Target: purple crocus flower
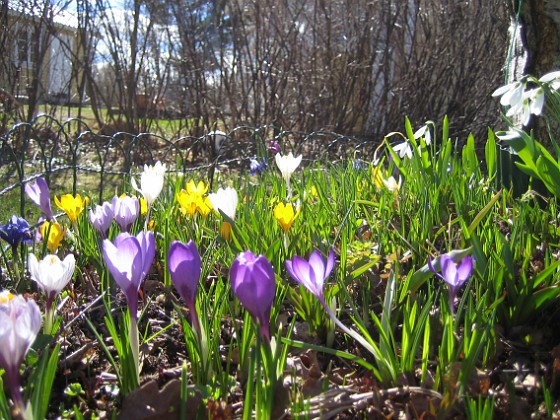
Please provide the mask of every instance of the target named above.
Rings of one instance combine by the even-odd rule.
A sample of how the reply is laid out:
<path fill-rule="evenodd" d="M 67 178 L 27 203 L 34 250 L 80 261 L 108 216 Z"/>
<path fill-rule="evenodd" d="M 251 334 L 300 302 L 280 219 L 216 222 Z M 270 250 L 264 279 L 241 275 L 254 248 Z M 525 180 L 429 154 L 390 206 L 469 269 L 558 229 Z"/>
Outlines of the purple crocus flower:
<path fill-rule="evenodd" d="M 27 352 L 30 348 L 35 340 L 41 328 L 42 316 L 37 304 L 32 300 L 27 300 L 19 295 L 14 295 L 6 291 L 0 292 L 0 365 L 5 371 L 5 377 L 7 385 L 11 392 L 12 398 L 17 409 L 23 411 L 24 407 L 23 399 L 19 383 L 19 370 Z"/>
<path fill-rule="evenodd" d="M 261 175 L 268 167 L 268 166 L 265 159 L 263 157 L 261 161 L 260 161 L 256 159 L 251 159 L 250 164 L 250 175 Z"/>
<path fill-rule="evenodd" d="M 187 244 L 179 241 L 173 241 L 169 249 L 167 262 L 172 282 L 189 309 L 194 329 L 200 334 L 200 327 L 196 309 L 196 298 L 197 290 L 201 273 L 201 258 L 194 242 L 191 239 Z"/>
<path fill-rule="evenodd" d="M 28 240 L 32 240 L 33 237 L 29 223 L 23 218 L 13 215 L 11 218 L 9 223 L 0 226 L 0 237 L 11 245 L 12 249 L 15 249 L 22 242 Z"/>
<path fill-rule="evenodd" d="M 313 251 L 308 261 L 299 256 L 295 256 L 290 260 L 285 260 L 286 267 L 291 277 L 317 297 L 323 306 L 330 311 L 324 297 L 324 293 L 323 289 L 326 278 L 330 275 L 334 266 L 334 250 L 331 248 L 326 262 L 318 250 Z"/>
<path fill-rule="evenodd" d="M 250 251 L 245 251 L 238 255 L 230 267 L 230 278 L 233 291 L 241 303 L 250 314 L 260 327 L 261 337 L 270 343 L 270 314 L 275 295 L 276 288 L 275 275 L 273 268 L 269 260 L 262 255 L 256 256 Z"/>
<path fill-rule="evenodd" d="M 48 220 L 53 220 L 54 216 L 51 209 L 50 200 L 50 191 L 48 186 L 46 182 L 43 178 L 37 178 L 34 184 L 25 184 L 25 192 L 34 204 L 37 205 Z"/>
<path fill-rule="evenodd" d="M 270 155 L 270 156 L 274 156 L 282 151 L 279 143 L 277 140 L 271 140 L 268 146 L 267 145 L 267 150 Z"/>
<path fill-rule="evenodd" d="M 133 236 L 126 232 L 121 233 L 115 238 L 114 243 L 107 239 L 102 242 L 102 251 L 105 262 L 111 274 L 117 283 L 123 290 L 125 294 L 132 318 L 137 322 L 138 296 L 138 292 L 142 283 L 146 277 L 151 266 L 155 255 L 155 239 L 152 231 L 146 232 L 142 231 L 137 236 Z"/>
<path fill-rule="evenodd" d="M 442 254 L 439 259 L 439 266 L 441 269 L 441 274 L 437 272 L 436 268 L 430 258 L 428 261 L 428 265 L 429 269 L 446 282 L 449 288 L 450 304 L 452 313 L 454 313 L 454 302 L 458 291 L 471 275 L 474 263 L 474 257 L 470 256 L 466 256 L 458 263 L 455 262 L 452 257 L 447 254 Z"/>
<path fill-rule="evenodd" d="M 136 197 L 128 196 L 121 196 L 123 197 L 113 196 L 112 205 L 113 217 L 123 232 L 129 232 L 133 224 L 139 215 L 140 207 L 139 201 Z"/>
<path fill-rule="evenodd" d="M 90 209 L 89 214 L 89 219 L 91 223 L 101 235 L 102 239 L 106 238 L 113 219 L 113 203 L 105 202 L 101 205 L 97 205 L 94 211 Z"/>

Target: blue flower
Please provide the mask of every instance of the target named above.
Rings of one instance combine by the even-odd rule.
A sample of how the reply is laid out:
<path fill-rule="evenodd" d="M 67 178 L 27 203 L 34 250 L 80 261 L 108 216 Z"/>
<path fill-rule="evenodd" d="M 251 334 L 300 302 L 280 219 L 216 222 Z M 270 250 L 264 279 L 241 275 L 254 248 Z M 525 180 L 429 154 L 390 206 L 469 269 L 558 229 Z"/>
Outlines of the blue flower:
<path fill-rule="evenodd" d="M 259 175 L 263 173 L 268 167 L 268 166 L 265 159 L 263 157 L 261 161 L 260 161 L 256 159 L 251 159 L 250 164 L 250 175 Z"/>
<path fill-rule="evenodd" d="M 364 171 L 366 169 L 367 165 L 363 160 L 358 158 L 359 159 L 352 159 L 352 166 L 355 171 L 360 172 Z"/>
<path fill-rule="evenodd" d="M 7 242 L 14 248 L 18 246 L 22 242 L 28 240 L 32 240 L 33 237 L 29 223 L 23 218 L 13 215 L 9 223 L 0 226 L 0 237 Z"/>

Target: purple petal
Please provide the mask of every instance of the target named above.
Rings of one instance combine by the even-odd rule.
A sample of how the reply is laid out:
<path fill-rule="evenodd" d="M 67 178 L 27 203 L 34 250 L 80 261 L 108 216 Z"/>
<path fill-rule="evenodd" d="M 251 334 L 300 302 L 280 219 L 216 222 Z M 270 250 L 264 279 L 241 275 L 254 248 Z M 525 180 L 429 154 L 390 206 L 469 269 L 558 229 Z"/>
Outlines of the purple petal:
<path fill-rule="evenodd" d="M 270 308 L 274 300 L 276 288 L 275 275 L 272 265 L 264 256 L 261 255 L 257 257 L 254 266 L 254 274 L 258 280 L 256 281 L 257 287 L 257 299 L 261 306 Z"/>
<path fill-rule="evenodd" d="M 463 284 L 469 277 L 471 274 L 473 269 L 474 259 L 472 256 L 467 256 L 462 259 L 462 260 L 457 268 L 457 272 L 458 282 L 459 284 Z"/>
<path fill-rule="evenodd" d="M 318 287 L 315 275 L 309 262 L 302 258 L 298 256 L 294 256 L 291 261 L 286 261 L 286 267 L 289 273 L 293 279 L 302 285 L 306 288 L 317 297 L 322 296 L 323 292 L 322 287 Z"/>
<path fill-rule="evenodd" d="M 148 274 L 152 265 L 155 255 L 155 238 L 153 232 L 149 231 L 146 232 L 142 231 L 136 236 L 141 248 L 142 262 L 142 282 Z"/>
<path fill-rule="evenodd" d="M 114 244 L 108 239 L 104 240 L 102 246 L 103 256 L 109 270 L 115 281 L 124 292 L 131 311 L 131 315 L 136 317 L 136 311 L 138 304 L 138 298 L 137 294 L 143 279 L 142 275 L 143 271 L 142 250 L 137 238 L 133 237 L 126 233 L 122 233 L 117 236 Z"/>
<path fill-rule="evenodd" d="M 233 291 L 241 303 L 251 315 L 261 325 L 261 332 L 265 338 L 269 338 L 269 327 L 271 307 L 274 300 L 276 285 L 274 271 L 271 264 L 265 257 L 261 255 L 257 257 L 250 251 L 246 251 L 238 256 L 231 265 L 230 272 L 230 277 Z"/>
<path fill-rule="evenodd" d="M 193 240 L 186 244 L 175 240 L 171 245 L 168 252 L 168 269 L 171 275 L 171 279 L 175 287 L 187 305 L 193 305 L 196 299 L 196 293 L 201 273 L 201 259 Z"/>
<path fill-rule="evenodd" d="M 54 219 L 50 204 L 50 191 L 48 186 L 46 182 L 43 178 L 37 178 L 34 184 L 26 184 L 25 191 L 28 196 L 41 210 L 49 220 Z"/>
<path fill-rule="evenodd" d="M 331 246 L 327 259 L 327 264 L 325 270 L 325 279 L 329 276 L 333 269 L 334 268 L 335 256 L 333 248 Z"/>
<path fill-rule="evenodd" d="M 457 267 L 454 261 L 446 253 L 440 257 L 440 263 L 441 271 L 443 278 L 445 282 L 452 286 L 458 286 L 457 277 Z"/>

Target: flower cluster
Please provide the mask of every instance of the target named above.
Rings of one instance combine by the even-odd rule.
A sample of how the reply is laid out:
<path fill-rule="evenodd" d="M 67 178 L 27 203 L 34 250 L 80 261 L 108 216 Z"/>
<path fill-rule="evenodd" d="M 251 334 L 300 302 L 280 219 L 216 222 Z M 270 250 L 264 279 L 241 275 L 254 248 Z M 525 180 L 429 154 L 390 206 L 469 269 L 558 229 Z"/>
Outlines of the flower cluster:
<path fill-rule="evenodd" d="M 500 87 L 493 92 L 492 96 L 499 97 L 501 105 L 507 107 L 506 116 L 510 118 L 517 117 L 522 126 L 526 126 L 529 124 L 531 115 L 540 116 L 543 109 L 545 96 L 544 85 L 547 85 L 550 89 L 555 90 L 560 89 L 560 70 L 546 74 L 537 80 L 526 76 L 519 80 Z M 530 83 L 534 87 L 529 87 Z"/>

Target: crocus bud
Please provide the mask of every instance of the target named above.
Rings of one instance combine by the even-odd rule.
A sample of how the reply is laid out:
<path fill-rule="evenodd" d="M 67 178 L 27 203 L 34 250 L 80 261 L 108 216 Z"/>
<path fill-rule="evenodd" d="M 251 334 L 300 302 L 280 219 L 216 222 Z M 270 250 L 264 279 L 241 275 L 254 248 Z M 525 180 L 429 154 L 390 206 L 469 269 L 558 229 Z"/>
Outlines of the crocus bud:
<path fill-rule="evenodd" d="M 230 278 L 233 291 L 241 303 L 251 315 L 255 322 L 259 325 L 262 338 L 269 342 L 270 340 L 270 314 L 275 295 L 276 286 L 274 269 L 268 259 L 262 255 L 256 256 L 250 251 L 243 252 L 235 259 L 230 268 Z"/>
<path fill-rule="evenodd" d="M 194 242 L 191 240 L 186 244 L 179 241 L 174 241 L 169 248 L 167 262 L 172 282 L 189 309 L 194 329 L 200 334 L 200 328 L 198 318 L 196 311 L 196 295 L 201 273 L 201 258 Z"/>
<path fill-rule="evenodd" d="M 49 221 L 54 219 L 50 203 L 50 191 L 48 186 L 46 182 L 43 178 L 37 178 L 34 184 L 25 184 L 25 192 L 34 204 L 39 207 L 42 212 Z"/>

